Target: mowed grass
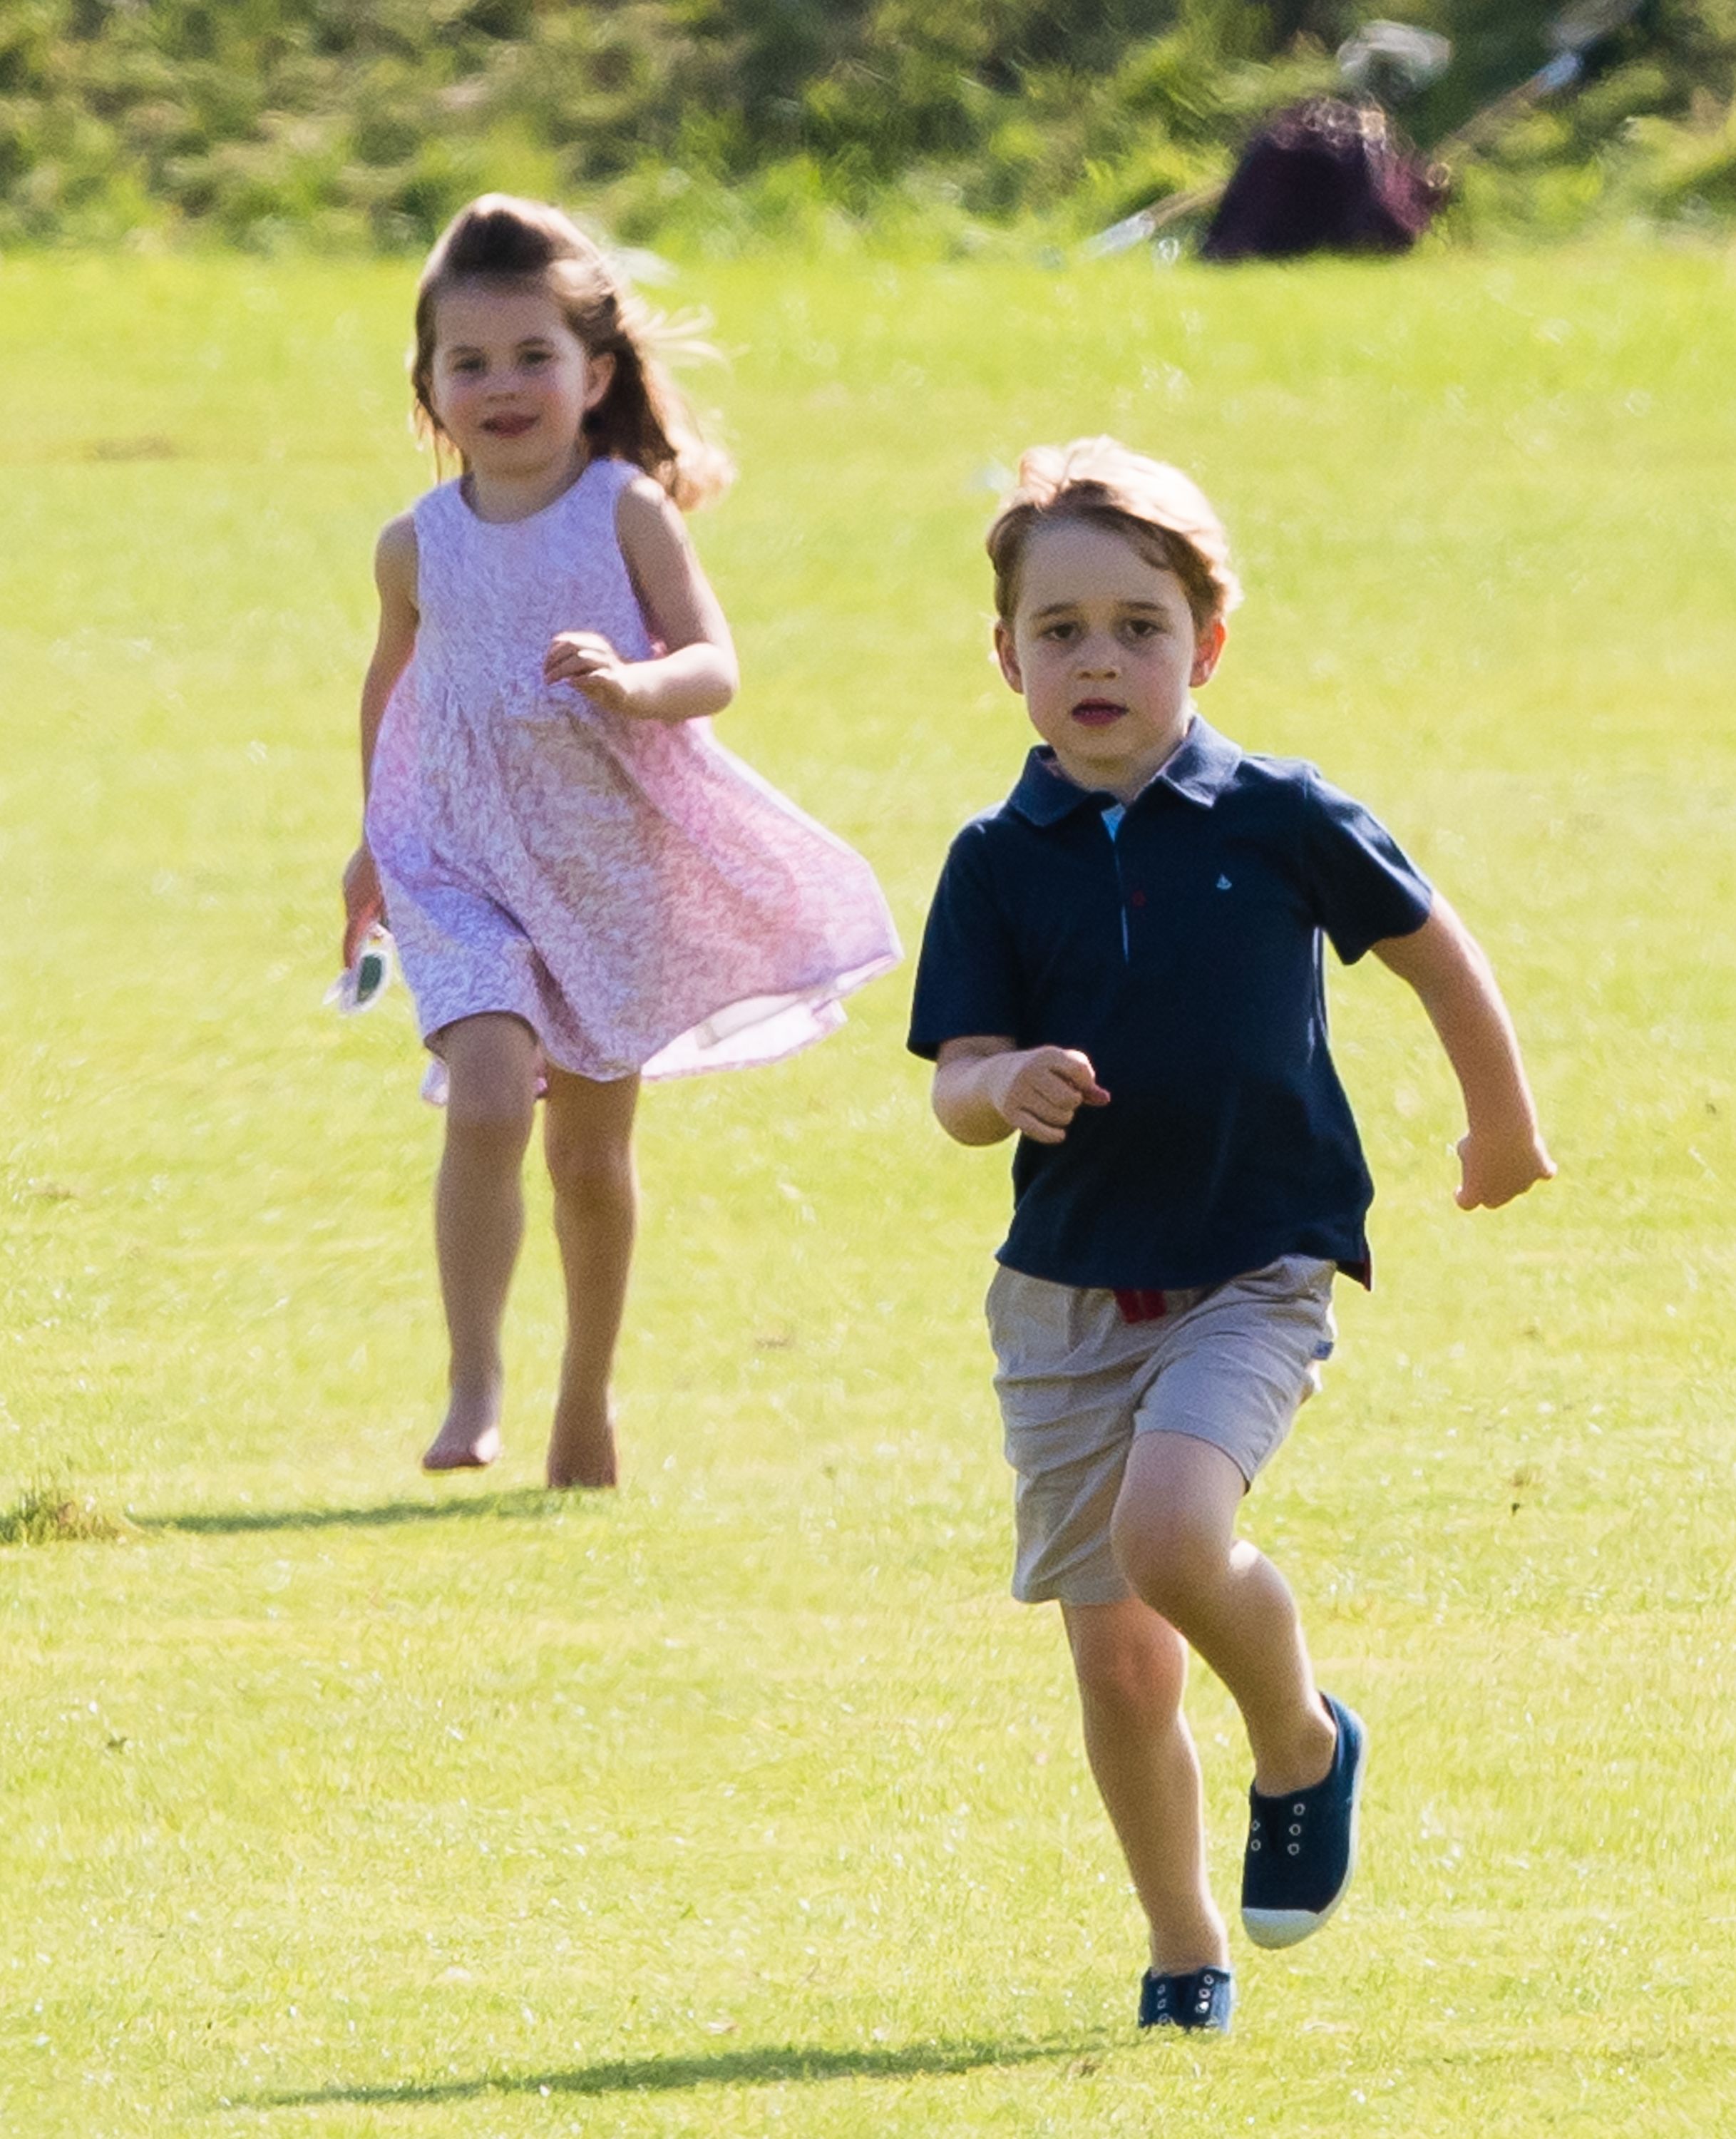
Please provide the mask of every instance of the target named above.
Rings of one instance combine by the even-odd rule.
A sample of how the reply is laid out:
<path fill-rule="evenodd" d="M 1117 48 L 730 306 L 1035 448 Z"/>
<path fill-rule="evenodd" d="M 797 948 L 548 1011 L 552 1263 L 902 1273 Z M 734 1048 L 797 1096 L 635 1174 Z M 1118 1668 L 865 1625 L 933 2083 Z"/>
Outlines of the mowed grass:
<path fill-rule="evenodd" d="M 0 776 L 0 1157 L 6 1309 L 0 1342 L 0 2128 L 30 2139 L 142 2134 L 1378 2134 L 1709 2133 L 1727 2114 L 1736 2018 L 1736 1501 L 1732 1422 L 1736 945 L 1736 268 L 1729 255 L 1606 249 L 1215 273 L 1129 259 L 1072 272 L 782 259 L 688 270 L 671 296 L 710 306 L 728 367 L 701 374 L 744 475 L 695 531 L 738 631 L 748 681 L 727 739 L 876 862 L 912 945 L 950 832 L 1011 784 L 1024 746 L 1019 709 L 988 666 L 982 528 L 997 477 L 1028 442 L 1107 428 L 1189 465 L 1230 518 L 1249 596 L 1205 710 L 1248 746 L 1310 756 L 1377 807 L 1484 937 L 1523 1031 L 1562 1177 L 1517 1209 L 1467 1219 L 1450 1205 L 1455 1095 L 1418 1009 L 1383 972 L 1334 973 L 1337 1043 L 1377 1174 L 1378 1292 L 1343 1297 L 1340 1357 L 1248 1515 L 1298 1588 L 1323 1676 L 1372 1725 L 1362 1872 L 1339 1921 L 1291 1955 L 1237 1954 L 1243 2005 L 1229 2043 L 1135 2039 L 1137 1915 L 1082 1762 L 1058 1625 L 1005 1600 L 1008 1498 L 976 1311 L 1005 1205 L 1005 1155 L 948 1147 L 902 1043 L 908 972 L 863 996 L 844 1035 L 790 1065 L 650 1094 L 641 1139 L 648 1212 L 620 1378 L 626 1485 L 613 1499 L 548 1498 L 536 1485 L 560 1333 L 542 1198 L 511 1310 L 510 1453 L 486 1479 L 420 1478 L 442 1364 L 426 1207 L 438 1141 L 403 999 L 348 1025 L 320 1009 L 356 805 L 352 706 L 369 634 L 372 536 L 428 478 L 403 420 L 409 268 L 105 259 L 0 262 L 5 766 Z M 1221 1894 L 1233 1901 L 1246 1750 L 1220 1688 L 1195 1681 Z"/>

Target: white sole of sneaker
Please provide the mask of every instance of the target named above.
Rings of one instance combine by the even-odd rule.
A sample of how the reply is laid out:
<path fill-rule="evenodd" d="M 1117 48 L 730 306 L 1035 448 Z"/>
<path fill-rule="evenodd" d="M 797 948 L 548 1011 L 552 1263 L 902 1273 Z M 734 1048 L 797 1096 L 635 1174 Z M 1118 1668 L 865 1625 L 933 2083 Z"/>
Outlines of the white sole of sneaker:
<path fill-rule="evenodd" d="M 1266 1950 L 1279 1950 L 1299 1944 L 1321 1929 L 1335 1913 L 1349 1890 L 1357 1866 L 1360 1802 L 1367 1768 L 1365 1737 L 1352 1789 L 1348 1857 L 1344 1877 L 1335 1896 L 1320 1911 L 1242 1909 L 1241 1918 L 1244 1931 L 1252 1944 Z"/>

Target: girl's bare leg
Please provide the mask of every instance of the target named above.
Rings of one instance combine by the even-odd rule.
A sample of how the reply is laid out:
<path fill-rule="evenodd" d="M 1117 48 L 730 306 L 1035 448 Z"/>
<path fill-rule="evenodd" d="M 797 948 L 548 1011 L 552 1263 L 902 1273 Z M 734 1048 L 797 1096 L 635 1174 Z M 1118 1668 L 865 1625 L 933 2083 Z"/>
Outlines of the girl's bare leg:
<path fill-rule="evenodd" d="M 545 1151 L 554 1193 L 555 1221 L 567 1292 L 567 1341 L 547 1461 L 547 1483 L 551 1488 L 614 1486 L 618 1478 L 609 1386 L 635 1238 L 638 1198 L 631 1138 L 640 1081 L 636 1076 L 602 1084 L 550 1068 L 546 1104 Z"/>
<path fill-rule="evenodd" d="M 1087 1755 L 1150 1927 L 1152 1969 L 1162 1975 L 1230 1965 L 1225 1927 L 1207 1887 L 1201 1771 L 1181 1703 L 1186 1666 L 1186 1647 L 1173 1628 L 1137 1598 L 1111 1604 L 1062 1607 L 1079 1689 Z"/>
<path fill-rule="evenodd" d="M 458 1021 L 440 1036 L 450 1079 L 444 1145 L 435 1197 L 437 1256 L 451 1350 L 449 1407 L 438 1434 L 423 1459 L 423 1468 L 436 1471 L 486 1466 L 498 1456 L 503 1383 L 500 1339 L 507 1291 L 523 1232 L 521 1165 L 532 1123 L 539 1050 L 533 1034 L 515 1016 L 491 1013 Z"/>

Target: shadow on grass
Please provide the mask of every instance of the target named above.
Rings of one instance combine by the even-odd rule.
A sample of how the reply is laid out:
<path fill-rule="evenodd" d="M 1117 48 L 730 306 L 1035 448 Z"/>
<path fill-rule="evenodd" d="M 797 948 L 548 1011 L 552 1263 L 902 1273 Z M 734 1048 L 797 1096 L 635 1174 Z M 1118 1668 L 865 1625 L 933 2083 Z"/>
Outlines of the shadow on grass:
<path fill-rule="evenodd" d="M 956 2073 L 986 2068 L 1020 2065 L 1080 2054 L 1086 2046 L 1073 2041 L 1012 2046 L 985 2041 L 914 2043 L 902 2048 L 839 2049 L 791 2045 L 747 2048 L 709 2055 L 620 2060 L 543 2073 L 391 2085 L 338 2086 L 232 2100 L 253 2109 L 298 2108 L 339 2104 L 444 2103 L 502 2094 L 596 2097 L 621 2093 L 675 2092 L 710 2086 L 746 2086 Z"/>
<path fill-rule="evenodd" d="M 590 1495 L 552 1493 L 540 1487 L 526 1487 L 434 1501 L 398 1500 L 368 1506 L 275 1509 L 236 1509 L 210 1511 L 133 1515 L 130 1520 L 137 1530 L 216 1534 L 236 1534 L 338 1529 L 389 1528 L 405 1525 L 480 1519 L 544 1519 L 587 1504 Z"/>

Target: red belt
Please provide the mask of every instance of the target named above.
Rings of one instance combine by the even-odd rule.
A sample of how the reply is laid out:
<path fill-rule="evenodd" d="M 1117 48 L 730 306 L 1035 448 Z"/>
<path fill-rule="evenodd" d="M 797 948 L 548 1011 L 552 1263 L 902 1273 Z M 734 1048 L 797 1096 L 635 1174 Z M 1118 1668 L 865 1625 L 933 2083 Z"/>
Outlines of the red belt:
<path fill-rule="evenodd" d="M 1113 1296 L 1124 1323 L 1140 1324 L 1186 1312 L 1217 1288 L 1210 1286 L 1188 1289 L 1113 1289 Z M 1367 1288 L 1372 1289 L 1372 1262 L 1363 1260 L 1353 1263 L 1342 1262 L 1337 1267 Z"/>
<path fill-rule="evenodd" d="M 1113 1296 L 1124 1323 L 1140 1324 L 1182 1313 L 1200 1303 L 1214 1287 L 1201 1287 L 1179 1290 L 1114 1289 Z"/>

